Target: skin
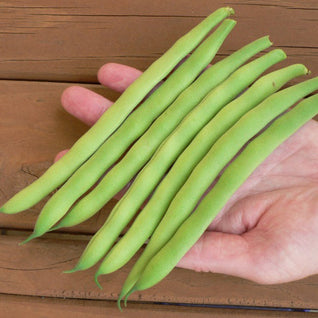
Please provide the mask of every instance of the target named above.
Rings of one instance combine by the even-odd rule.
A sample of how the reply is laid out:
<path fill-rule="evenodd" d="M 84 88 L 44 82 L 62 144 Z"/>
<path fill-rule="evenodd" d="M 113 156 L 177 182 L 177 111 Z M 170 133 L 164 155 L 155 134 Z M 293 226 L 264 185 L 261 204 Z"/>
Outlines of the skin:
<path fill-rule="evenodd" d="M 276 149 L 248 178 L 232 196 L 224 207 L 200 238 L 179 262 L 176 266 L 197 271 L 208 271 L 236 276 L 251 280 L 263 284 L 273 284 L 292 281 L 318 273 L 318 242 L 316 238 L 318 234 L 318 159 L 318 123 L 312 119 Z M 111 106 L 111 101 L 83 88 L 74 86 L 65 90 L 61 99 L 63 107 L 72 115 L 78 118 L 87 124 L 91 124 L 98 120 L 99 116 Z M 130 85 L 134 79 L 141 75 L 140 71 L 127 66 L 111 63 L 103 66 L 98 73 L 98 77 L 101 84 L 120 92 Z M 55 156 L 55 160 L 59 160 L 68 150 L 64 150 Z M 127 188 L 117 195 L 118 200 Z"/>
<path fill-rule="evenodd" d="M 178 264 L 179 267 L 193 269 L 197 271 L 210 271 L 242 277 L 263 284 L 272 284 L 288 282 L 318 273 L 317 241 L 318 173 L 318 144 L 316 138 L 318 132 L 317 121 L 310 121 L 269 156 L 234 194 L 215 220 L 211 224 L 208 229 Z"/>

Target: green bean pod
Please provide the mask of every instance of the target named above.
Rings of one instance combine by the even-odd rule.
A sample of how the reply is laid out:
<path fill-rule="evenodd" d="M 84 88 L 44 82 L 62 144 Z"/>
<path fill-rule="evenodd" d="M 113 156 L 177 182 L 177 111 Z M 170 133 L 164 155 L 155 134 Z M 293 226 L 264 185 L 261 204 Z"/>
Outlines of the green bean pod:
<path fill-rule="evenodd" d="M 175 66 L 195 48 L 207 34 L 210 30 L 226 17 L 234 13 L 233 9 L 228 7 L 218 9 L 176 42 L 172 47 L 149 67 L 135 82 L 131 84 L 113 105 L 102 116 L 95 125 L 90 128 L 72 147 L 60 160 L 55 163 L 38 179 L 30 185 L 19 192 L 1 207 L 0 212 L 11 214 L 20 212 L 29 208 L 38 202 L 68 179 L 76 169 L 88 159 L 117 128 L 124 122 L 126 118 L 133 110 L 157 84 L 173 70 Z"/>
<path fill-rule="evenodd" d="M 272 44 L 267 36 L 256 40 L 215 64 L 203 72 L 196 81 L 183 91 L 168 109 L 163 113 L 156 120 L 140 139 L 135 143 L 122 160 L 113 167 L 97 186 L 105 201 L 106 202 L 122 189 L 135 175 L 151 157 L 162 142 L 173 130 L 185 116 L 189 112 L 213 89 L 250 58 Z M 99 166 L 103 168 L 97 173 L 99 178 L 104 170 L 103 159 L 107 156 L 107 152 L 103 151 L 104 147 L 102 146 L 87 163 L 82 166 L 53 197 L 53 200 L 67 186 L 67 195 L 60 196 L 63 201 L 63 206 L 59 205 L 58 208 L 63 209 L 65 205 L 69 206 L 81 195 L 93 185 L 97 180 L 94 174 L 97 169 L 94 170 L 90 168 L 93 158 L 99 162 Z M 77 225 L 92 216 L 90 209 L 76 207 L 69 212 L 52 230 Z M 85 185 L 81 180 L 85 179 Z M 96 195 L 93 192 L 91 196 Z"/>
<path fill-rule="evenodd" d="M 198 134 L 178 158 L 168 173 L 158 186 L 148 203 L 138 215 L 135 221 L 125 234 L 106 256 L 95 275 L 97 276 L 110 273 L 125 265 L 151 235 L 154 230 L 157 226 L 168 208 L 171 201 L 189 176 L 194 167 L 196 166 L 216 141 L 246 113 L 265 99 L 277 91 L 290 80 L 307 73 L 307 68 L 300 64 L 295 64 L 268 74 L 262 77 L 258 80 L 242 95 L 224 107 Z"/>
<path fill-rule="evenodd" d="M 318 89 L 318 77 L 293 86 L 274 94 L 266 99 L 256 107 L 251 110 L 246 114 L 221 137 L 212 147 L 191 173 L 189 177 L 171 202 L 167 211 L 154 232 L 143 253 L 134 266 L 125 284 L 125 291 L 134 284 L 151 258 L 167 243 L 179 227 L 195 208 L 203 194 L 225 166 L 238 152 L 243 147 L 246 142 L 258 133 L 271 121 L 299 100 L 309 94 Z"/>
<path fill-rule="evenodd" d="M 200 130 L 222 107 L 233 99 L 244 89 L 249 85 L 261 74 L 268 68 L 274 64 L 286 58 L 285 53 L 279 49 L 268 53 L 242 67 L 231 75 L 229 78 L 209 93 L 197 107 L 190 112 L 173 132 L 160 146 L 151 159 L 138 175 L 136 179 L 124 196 L 117 204 L 112 212 L 112 215 L 93 237 L 86 248 L 76 266 L 72 271 L 86 269 L 92 266 L 103 257 L 113 244 L 118 236 L 134 215 L 140 206 L 160 180 L 166 171 L 182 151 Z M 95 196 L 90 198 L 89 204 L 94 206 L 103 199 L 102 192 L 99 196 Z M 78 203 L 85 202 L 85 208 L 89 208 L 84 199 Z M 91 193 L 97 190 L 97 186 Z"/>
<path fill-rule="evenodd" d="M 209 63 L 218 50 L 221 45 L 236 23 L 234 20 L 226 19 L 214 33 L 198 47 L 188 59 L 172 73 L 164 83 L 130 115 L 122 125 L 80 169 L 80 173 L 75 173 L 67 183 L 47 202 L 40 214 L 36 223 L 33 234 L 29 237 L 27 241 L 43 234 L 49 230 L 55 223 L 61 219 L 79 196 L 87 191 L 87 185 L 90 185 L 90 181 L 96 174 L 100 175 L 116 161 L 120 157 L 133 141 L 137 139 L 151 124 L 175 99 L 199 74 Z"/>
<path fill-rule="evenodd" d="M 152 286 L 157 283 L 162 279 L 176 266 L 179 261 L 185 254 L 196 242 L 236 190 L 238 189 L 249 176 L 271 153 L 276 148 L 313 117 L 318 114 L 318 93 L 304 100 L 291 110 L 278 119 L 264 132 L 252 141 L 242 152 L 229 166 L 211 191 L 202 201 L 195 212 L 181 225 L 173 236 L 167 243 L 152 259 L 148 264 L 132 291 L 139 290 L 143 290 Z"/>

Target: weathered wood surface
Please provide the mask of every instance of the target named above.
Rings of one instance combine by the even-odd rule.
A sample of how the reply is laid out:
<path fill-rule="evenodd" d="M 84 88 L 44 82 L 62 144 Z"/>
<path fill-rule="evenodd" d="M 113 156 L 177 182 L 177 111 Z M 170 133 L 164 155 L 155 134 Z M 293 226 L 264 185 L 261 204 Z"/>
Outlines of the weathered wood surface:
<path fill-rule="evenodd" d="M 89 128 L 72 117 L 61 107 L 60 96 L 63 90 L 70 85 L 61 83 L 56 83 L 24 81 L 0 81 L 0 125 L 1 129 L 0 138 L 0 172 L 1 176 L 0 187 L 0 201 L 4 202 L 15 193 L 33 181 L 39 176 L 51 165 L 56 154 L 63 149 L 68 148 Z M 44 200 L 26 212 L 13 216 L 0 215 L 1 227 L 9 228 L 32 229 L 38 213 L 46 200 Z M 94 218 L 70 230 L 77 232 L 94 233 L 106 218 L 107 213 L 114 204 L 114 200 Z M 85 86 L 112 99 L 116 98 L 116 94 L 108 90 L 100 88 L 96 85 L 87 85 Z"/>
<path fill-rule="evenodd" d="M 0 235 L 0 289 L 1 293 L 22 295 L 71 298 L 116 300 L 123 284 L 136 257 L 120 270 L 100 278 L 103 290 L 99 289 L 95 284 L 93 277 L 97 266 L 85 271 L 72 274 L 63 274 L 62 272 L 73 267 L 87 243 L 87 240 L 67 236 L 61 237 L 52 235 L 47 238 L 41 238 L 21 247 L 17 245 L 29 234 L 19 235 L 11 235 Z M 227 305 L 300 308 L 316 308 L 318 301 L 317 287 L 318 283 L 318 276 L 312 277 L 286 284 L 263 286 L 246 280 L 224 275 L 208 273 L 196 273 L 192 271 L 176 268 L 171 274 L 153 288 L 140 292 L 131 295 L 130 300 L 135 301 Z"/>
<path fill-rule="evenodd" d="M 59 97 L 61 93 L 68 85 L 60 83 L 29 82 L 19 81 L 1 81 L 0 103 L 0 125 L 1 129 L 0 138 L 1 160 L 0 199 L 2 203 L 20 189 L 31 182 L 45 171 L 58 151 L 68 147 L 88 128 L 74 119 L 61 108 Z M 15 215 L 0 215 L 0 226 L 3 230 L 3 234 L 0 238 L 0 293 L 36 296 L 115 300 L 126 277 L 131 264 L 119 271 L 102 279 L 104 290 L 100 291 L 93 282 L 92 277 L 95 269 L 72 275 L 61 275 L 62 271 L 72 267 L 82 252 L 90 237 L 86 235 L 61 236 L 53 233 L 21 247 L 17 244 L 30 233 L 10 235 L 10 229 L 31 230 L 41 207 L 43 202 L 28 211 Z M 269 286 L 261 286 L 245 280 L 229 276 L 203 273 L 196 273 L 176 268 L 171 275 L 152 289 L 132 296 L 134 301 L 185 303 L 256 306 L 307 308 L 317 308 L 318 300 L 318 276 L 288 284 Z M 112 201 L 102 212 L 79 226 L 69 229 L 69 232 L 92 234 L 101 226 L 115 201 Z M 103 92 L 97 85 L 85 85 L 97 92 Z M 115 94 L 107 92 L 109 96 L 116 98 Z"/>
<path fill-rule="evenodd" d="M 2 79 L 15 79 L 87 82 L 96 82 L 96 72 L 101 65 L 107 62 L 115 62 L 127 64 L 143 70 L 158 57 L 180 36 L 186 32 L 208 14 L 220 6 L 231 5 L 236 11 L 235 18 L 238 24 L 224 44 L 215 60 L 219 59 L 258 37 L 269 34 L 274 43 L 274 47 L 284 48 L 289 57 L 282 65 L 294 63 L 305 63 L 314 73 L 318 73 L 317 15 L 318 4 L 316 0 L 299 1 L 295 0 L 248 1 L 244 0 L 234 0 L 227 2 L 220 0 L 179 0 L 175 1 L 163 0 L 140 0 L 136 1 L 122 0 L 103 1 L 99 0 L 86 1 L 82 0 L 61 1 L 57 4 L 41 0 L 0 1 L 0 46 L 1 50 L 0 61 L 0 73 Z"/>
<path fill-rule="evenodd" d="M 318 2 L 314 0 L 301 1 L 291 0 L 269 0 L 265 1 L 235 0 L 226 3 L 220 0 L 197 0 L 158 1 L 139 0 L 132 2 L 127 0 L 89 1 L 76 0 L 61 1 L 56 4 L 41 0 L 0 1 L 0 75 L 0 190 L 0 203 L 4 201 L 44 172 L 58 151 L 69 147 L 88 129 L 85 125 L 72 118 L 60 107 L 60 96 L 63 90 L 70 85 L 65 82 L 90 83 L 84 86 L 115 100 L 119 95 L 97 85 L 96 72 L 101 65 L 107 62 L 125 63 L 143 70 L 169 47 L 175 40 L 217 7 L 228 5 L 235 7 L 238 24 L 224 44 L 215 60 L 220 59 L 257 37 L 269 34 L 274 42 L 274 47 L 284 48 L 289 57 L 281 66 L 293 63 L 305 63 L 312 71 L 314 77 L 318 75 L 318 45 L 317 38 Z M 86 222 L 67 231 L 74 234 L 49 234 L 22 247 L 17 245 L 32 228 L 44 201 L 26 212 L 13 216 L 0 215 L 0 306 L 0 316 L 11 317 L 100 317 L 105 314 L 115 317 L 120 315 L 114 302 L 131 265 L 101 279 L 104 288 L 101 292 L 92 281 L 93 270 L 71 275 L 61 275 L 62 271 L 74 265 L 90 237 L 102 224 L 115 202 L 113 199 L 101 212 Z M 298 317 L 301 313 L 201 308 L 162 305 L 158 303 L 182 303 L 303 308 L 318 308 L 318 275 L 288 284 L 264 286 L 230 276 L 175 269 L 166 279 L 150 290 L 135 294 L 126 313 L 126 317 L 178 317 L 186 314 L 192 317 Z"/>

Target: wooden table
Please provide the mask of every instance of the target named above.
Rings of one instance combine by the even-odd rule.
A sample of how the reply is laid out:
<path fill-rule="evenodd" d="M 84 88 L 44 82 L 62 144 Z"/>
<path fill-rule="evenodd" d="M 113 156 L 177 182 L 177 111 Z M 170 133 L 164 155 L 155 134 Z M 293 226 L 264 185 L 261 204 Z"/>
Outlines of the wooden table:
<path fill-rule="evenodd" d="M 66 87 L 78 83 L 112 99 L 116 99 L 119 95 L 97 84 L 96 73 L 100 66 L 108 62 L 124 63 L 144 70 L 150 63 L 158 57 L 181 35 L 213 10 L 226 4 L 220 0 L 163 0 L 159 1 L 139 0 L 134 1 L 122 0 L 71 0 L 65 1 L 17 0 L 0 2 L 0 71 L 1 77 L 0 96 L 0 203 L 4 202 L 19 190 L 40 176 L 51 164 L 56 153 L 71 146 L 88 128 L 66 113 L 60 105 L 60 95 Z M 118 311 L 115 304 L 119 291 L 132 263 L 117 272 L 101 279 L 104 289 L 99 291 L 92 279 L 94 269 L 70 275 L 60 273 L 74 265 L 92 234 L 99 228 L 114 204 L 114 199 L 94 218 L 66 232 L 50 233 L 23 246 L 17 244 L 30 233 L 44 201 L 25 212 L 12 216 L 0 215 L 0 317 L 123 317 L 206 317 L 298 317 L 303 309 L 318 309 L 318 275 L 288 284 L 264 286 L 245 280 L 220 274 L 198 273 L 177 268 L 158 285 L 144 292 L 133 294 L 124 315 Z M 295 1 L 289 0 L 244 0 L 233 0 L 225 3 L 234 7 L 238 24 L 217 55 L 218 60 L 258 37 L 269 34 L 277 47 L 283 48 L 289 57 L 287 61 L 281 64 L 304 63 L 318 76 L 318 42 L 317 38 L 318 0 Z"/>

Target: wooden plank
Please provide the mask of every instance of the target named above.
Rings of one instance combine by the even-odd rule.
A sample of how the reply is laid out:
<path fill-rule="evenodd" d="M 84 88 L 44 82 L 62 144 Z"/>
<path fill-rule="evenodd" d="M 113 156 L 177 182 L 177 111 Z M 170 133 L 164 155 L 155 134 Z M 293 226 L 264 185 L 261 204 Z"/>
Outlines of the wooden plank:
<path fill-rule="evenodd" d="M 86 126 L 66 113 L 60 105 L 60 96 L 63 90 L 70 85 L 64 84 L 52 83 L 1 81 L 0 90 L 0 165 L 0 205 L 19 190 L 36 179 L 50 166 L 57 152 L 69 147 L 87 130 Z M 5 228 L 31 229 L 39 212 L 46 200 L 27 211 L 17 215 L 8 216 L 0 215 L 0 227 Z M 115 201 L 111 201 L 96 217 L 73 229 L 71 231 L 94 233 L 105 220 L 107 213 L 114 205 Z M 87 87 L 112 99 L 116 98 L 118 94 L 96 85 L 85 85 Z"/>
<path fill-rule="evenodd" d="M 203 17 L 206 13 L 206 8 L 211 7 L 211 0 L 200 0 L 195 7 L 193 2 L 185 0 L 179 0 L 172 2 L 168 0 L 152 0 L 151 5 L 143 0 L 135 0 L 133 7 L 130 0 L 110 0 L 106 1 L 100 0 L 92 0 L 89 4 L 83 0 L 75 0 L 61 1 L 57 7 L 42 0 L 24 1 L 26 0 L 17 0 L 13 3 L 10 1 L 2 1 L 1 4 L 4 9 L 31 9 L 41 13 L 46 13 L 46 9 L 52 14 L 63 12 L 68 15 L 95 15 L 97 8 L 100 15 L 113 15 L 158 16 L 194 16 Z M 246 6 L 270 7 L 274 8 L 279 7 L 289 10 L 312 10 L 316 4 L 316 0 L 308 0 L 300 2 L 293 0 L 267 0 L 260 4 L 258 0 L 247 0 L 243 1 L 239 0 L 230 1 L 225 5 Z M 216 7 L 224 6 L 223 2 L 217 0 L 215 3 Z"/>
<path fill-rule="evenodd" d="M 186 316 L 191 318 L 216 317 L 220 318 L 235 317 L 239 318 L 244 317 L 256 317 L 260 318 L 279 317 L 286 317 L 290 318 L 303 316 L 300 312 L 285 312 L 244 309 L 202 308 L 148 304 L 130 303 L 123 313 L 118 310 L 114 302 L 104 301 L 97 301 L 34 297 L 10 295 L 1 294 L 0 297 L 0 312 L 7 318 L 15 317 L 34 318 L 54 318 L 58 317 L 63 318 L 99 318 L 110 317 L 115 318 L 124 317 L 138 318 L 142 317 L 163 318 L 177 318 Z M 307 313 L 306 317 L 313 317 L 313 315 Z"/>
<path fill-rule="evenodd" d="M 84 82 L 96 82 L 96 72 L 101 65 L 107 62 L 114 62 L 127 64 L 143 70 L 157 58 L 178 38 L 216 8 L 224 5 L 224 1 L 218 0 L 213 1 L 205 0 L 152 1 L 142 0 L 134 1 L 133 7 L 128 0 L 106 1 L 95 0 L 89 1 L 60 1 L 58 7 L 42 0 L 18 0 L 13 3 L 9 1 L 2 1 L 0 5 L 0 45 L 1 49 L 0 64 L 1 79 L 23 79 Z M 300 2 L 296 0 L 281 1 L 273 0 L 264 2 L 254 1 L 235 0 L 225 4 L 235 7 L 238 24 L 221 49 L 216 61 L 258 37 L 269 34 L 277 47 L 283 48 L 289 56 L 288 63 L 305 63 L 317 75 L 318 69 L 317 16 L 318 2 L 314 0 Z"/>
<path fill-rule="evenodd" d="M 85 125 L 73 118 L 63 110 L 60 104 L 60 96 L 62 92 L 70 84 L 26 81 L 0 81 L 0 88 L 0 176 L 0 205 L 37 178 L 51 165 L 56 153 L 71 146 L 87 129 Z M 42 200 L 41 202 L 27 211 L 14 215 L 6 215 L 0 214 L 0 227 L 5 228 L 32 230 L 39 212 L 47 200 Z M 112 200 L 98 214 L 78 226 L 66 230 L 69 232 L 93 234 L 103 224 L 109 212 L 117 201 Z M 114 100 L 119 95 L 98 85 L 83 85 Z"/>
<path fill-rule="evenodd" d="M 191 0 L 166 1 L 136 0 L 133 7 L 128 0 L 112 1 L 61 1 L 57 7 L 41 0 L 2 1 L 0 5 L 0 41 L 1 53 L 0 62 L 1 78 L 54 81 L 96 82 L 96 71 L 105 62 L 116 62 L 125 63 L 144 69 L 181 35 L 211 11 L 225 3 L 219 1 L 197 0 L 195 4 Z M 69 268 L 76 262 L 90 236 L 49 235 L 20 248 L 16 244 L 23 239 L 20 235 L 0 235 L 0 292 L 31 296 L 0 295 L 0 310 L 7 317 L 50 317 L 58 315 L 62 317 L 99 317 L 107 312 L 113 317 L 120 316 L 114 302 L 131 265 L 102 279 L 105 290 L 99 291 L 92 281 L 93 270 L 71 275 L 62 275 L 61 271 Z M 59 106 L 59 96 L 67 84 L 1 81 L 0 95 L 2 102 L 0 108 L 0 203 L 36 178 L 50 165 L 56 152 L 71 145 L 87 128 L 66 114 Z M 318 308 L 317 292 L 318 280 L 317 275 L 294 283 L 271 286 L 262 286 L 234 277 L 176 269 L 164 281 L 150 290 L 131 296 L 134 301 L 228 305 L 306 308 Z M 316 28 L 318 3 L 314 0 L 304 2 L 271 0 L 265 2 L 238 0 L 227 4 L 235 6 L 239 23 L 231 38 L 226 42 L 216 61 L 267 31 L 275 42 L 275 46 L 284 48 L 290 57 L 286 63 L 304 62 L 316 74 L 318 69 Z M 194 317 L 227 317 L 231 315 L 238 317 L 258 316 L 263 317 L 294 315 L 287 313 L 184 307 L 153 304 L 130 303 L 126 316 L 178 317 L 185 314 Z M 14 216 L 0 216 L 0 228 L 31 229 L 44 201 L 27 212 Z M 101 225 L 115 201 L 112 201 L 102 212 L 84 224 L 70 230 L 75 232 L 92 233 Z M 94 85 L 86 86 L 115 99 L 118 95 Z M 35 296 L 60 297 L 43 299 Z"/>
<path fill-rule="evenodd" d="M 128 272 L 136 258 L 126 266 L 120 270 L 101 278 L 103 290 L 98 289 L 93 280 L 93 274 L 96 268 L 72 274 L 62 274 L 63 270 L 69 269 L 74 265 L 85 246 L 86 241 L 61 238 L 41 238 L 19 247 L 18 243 L 26 236 L 0 235 L 0 293 L 36 296 L 107 300 L 116 300 Z M 139 293 L 132 294 L 130 300 L 135 301 L 202 304 L 278 307 L 317 309 L 318 305 L 318 275 L 290 283 L 264 286 L 246 280 L 224 275 L 209 273 L 197 273 L 192 271 L 176 268 L 170 275 L 154 287 Z"/>

